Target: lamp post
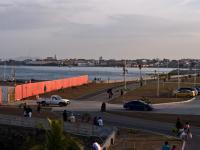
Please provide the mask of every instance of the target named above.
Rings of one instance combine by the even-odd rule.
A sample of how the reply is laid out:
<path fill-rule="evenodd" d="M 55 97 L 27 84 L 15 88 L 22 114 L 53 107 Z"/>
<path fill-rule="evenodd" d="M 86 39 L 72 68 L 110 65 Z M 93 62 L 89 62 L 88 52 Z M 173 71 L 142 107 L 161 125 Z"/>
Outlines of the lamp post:
<path fill-rule="evenodd" d="M 196 86 L 197 74 L 197 64 L 195 62 L 195 69 L 194 82 L 194 86 Z"/>
<path fill-rule="evenodd" d="M 143 86 L 142 77 L 142 71 L 141 73 L 142 65 L 140 64 L 138 65 L 140 72 L 140 86 Z"/>
<path fill-rule="evenodd" d="M 126 80 L 126 75 L 127 71 L 126 66 L 126 60 L 124 60 L 123 74 L 124 78 L 124 89 L 126 90 L 127 89 Z"/>
<path fill-rule="evenodd" d="M 178 62 L 178 90 L 180 87 L 180 68 L 179 59 Z"/>
<path fill-rule="evenodd" d="M 160 87 L 159 74 L 159 58 L 158 61 L 158 65 L 157 78 L 157 97 L 161 96 L 160 95 Z"/>

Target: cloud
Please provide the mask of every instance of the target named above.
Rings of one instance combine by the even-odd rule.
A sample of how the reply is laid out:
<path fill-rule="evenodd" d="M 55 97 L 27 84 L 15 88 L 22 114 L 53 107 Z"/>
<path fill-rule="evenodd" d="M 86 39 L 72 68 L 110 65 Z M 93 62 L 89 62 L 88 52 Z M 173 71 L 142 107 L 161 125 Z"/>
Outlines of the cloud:
<path fill-rule="evenodd" d="M 198 9 L 197 1 L 193 0 L 188 1 L 178 0 L 155 0 L 151 1 L 147 0 L 76 0 L 36 0 L 32 1 L 22 0 L 0 0 L 0 42 L 2 49 L 2 55 L 6 56 L 11 54 L 22 55 L 29 53 L 36 56 L 39 54 L 44 55 L 52 53 L 56 53 L 61 56 L 65 56 L 66 53 L 72 56 L 88 56 L 95 51 L 95 58 L 106 53 L 108 56 L 119 57 L 125 52 L 131 57 L 133 55 L 131 49 L 136 49 L 138 56 L 142 56 L 147 49 L 151 55 L 160 53 L 158 49 L 189 49 L 192 42 L 192 48 L 197 49 L 199 47 L 196 41 L 199 39 L 200 29 L 200 20 L 199 22 L 200 12 Z"/>

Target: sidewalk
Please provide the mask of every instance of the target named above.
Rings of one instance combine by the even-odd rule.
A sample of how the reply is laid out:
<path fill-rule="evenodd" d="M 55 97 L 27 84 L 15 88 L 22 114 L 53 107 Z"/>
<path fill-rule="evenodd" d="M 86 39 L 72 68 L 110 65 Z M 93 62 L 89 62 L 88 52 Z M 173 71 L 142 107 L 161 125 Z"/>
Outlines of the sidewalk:
<path fill-rule="evenodd" d="M 112 88 L 113 96 L 110 100 L 108 97 L 108 95 L 107 90 L 110 89 L 110 88 L 99 91 L 98 92 L 87 95 L 80 98 L 78 98 L 78 100 L 85 101 L 93 101 L 104 102 L 108 102 L 115 98 L 119 97 L 120 95 L 120 90 L 123 89 L 124 89 L 124 85 L 122 85 L 120 86 L 114 87 Z M 130 83 L 132 84 L 127 84 L 127 89 L 131 90 L 135 89 L 139 87 L 139 84 L 137 83 Z"/>

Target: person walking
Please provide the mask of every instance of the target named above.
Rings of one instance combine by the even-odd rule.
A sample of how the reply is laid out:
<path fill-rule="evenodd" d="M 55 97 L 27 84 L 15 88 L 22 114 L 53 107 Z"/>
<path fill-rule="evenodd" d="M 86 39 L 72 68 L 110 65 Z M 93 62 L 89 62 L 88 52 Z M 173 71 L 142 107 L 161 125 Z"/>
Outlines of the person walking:
<path fill-rule="evenodd" d="M 26 112 L 28 116 L 27 117 L 31 118 L 32 116 L 32 110 L 30 106 L 29 105 Z"/>
<path fill-rule="evenodd" d="M 167 141 L 166 141 L 162 147 L 162 150 L 170 150 L 170 147 Z"/>
<path fill-rule="evenodd" d="M 27 106 L 25 102 L 23 105 L 23 111 L 24 117 L 27 117 Z"/>
<path fill-rule="evenodd" d="M 100 145 L 95 141 L 92 146 L 92 150 L 102 150 Z"/>
<path fill-rule="evenodd" d="M 181 136 L 180 135 L 183 131 L 183 124 L 181 122 L 179 116 L 176 121 L 176 130 L 177 136 Z"/>
<path fill-rule="evenodd" d="M 37 108 L 37 112 L 40 113 L 41 108 L 41 104 L 39 103 L 38 102 Z"/>
<path fill-rule="evenodd" d="M 64 122 L 67 121 L 67 111 L 65 109 L 63 112 L 63 120 Z"/>
<path fill-rule="evenodd" d="M 106 103 L 104 101 L 101 106 L 101 112 L 105 112 L 106 110 Z"/>
<path fill-rule="evenodd" d="M 177 150 L 177 148 L 174 144 L 171 150 Z"/>
<path fill-rule="evenodd" d="M 122 88 L 120 91 L 120 95 L 123 96 L 124 94 L 124 92 Z"/>
<path fill-rule="evenodd" d="M 98 126 L 103 127 L 103 121 L 101 117 L 99 117 L 98 120 Z"/>

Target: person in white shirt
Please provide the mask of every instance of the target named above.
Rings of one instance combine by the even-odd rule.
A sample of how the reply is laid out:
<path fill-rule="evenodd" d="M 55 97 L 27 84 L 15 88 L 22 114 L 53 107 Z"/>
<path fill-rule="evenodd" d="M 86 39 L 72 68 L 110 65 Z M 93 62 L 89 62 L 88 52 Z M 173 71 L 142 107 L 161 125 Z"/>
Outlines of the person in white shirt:
<path fill-rule="evenodd" d="M 92 146 L 93 150 L 102 150 L 100 145 L 96 142 L 94 142 Z"/>
<path fill-rule="evenodd" d="M 99 117 L 98 121 L 98 125 L 101 127 L 103 127 L 103 121 L 101 117 Z"/>

